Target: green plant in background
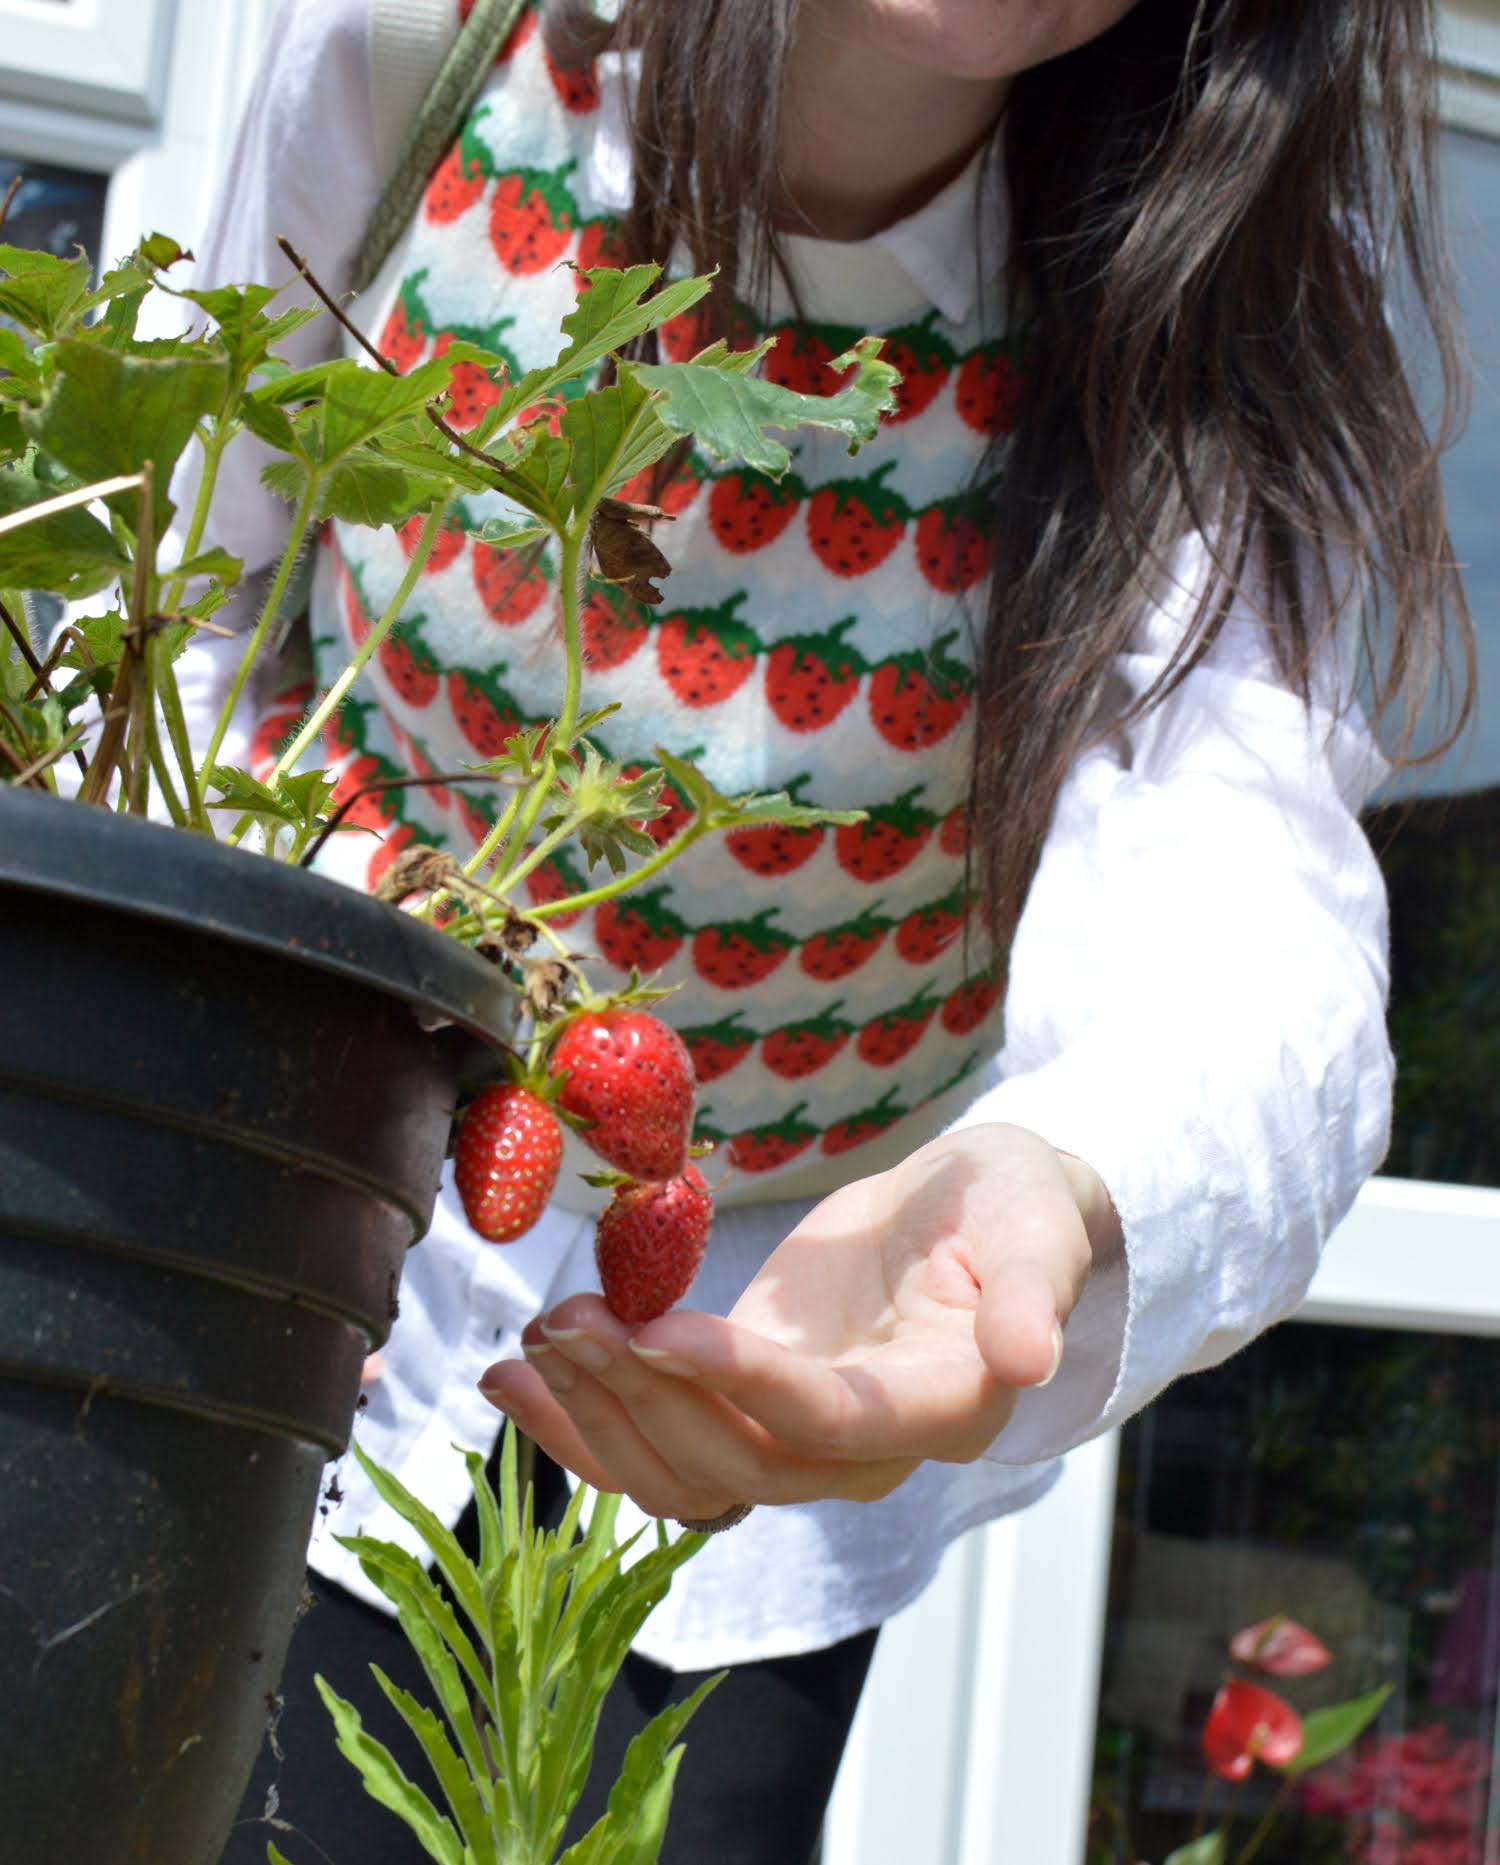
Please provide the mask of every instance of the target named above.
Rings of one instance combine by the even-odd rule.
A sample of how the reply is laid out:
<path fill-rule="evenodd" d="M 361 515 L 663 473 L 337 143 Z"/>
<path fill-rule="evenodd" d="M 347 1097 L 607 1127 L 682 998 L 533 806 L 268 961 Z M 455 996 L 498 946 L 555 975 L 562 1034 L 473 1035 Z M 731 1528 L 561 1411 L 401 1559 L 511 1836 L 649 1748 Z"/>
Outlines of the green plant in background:
<path fill-rule="evenodd" d="M 590 1492 L 578 1487 L 557 1530 L 545 1531 L 532 1522 L 532 1488 L 518 1477 L 517 1431 L 506 1423 L 497 1496 L 476 1453 L 466 1454 L 481 1528 L 478 1563 L 471 1561 L 450 1531 L 391 1475 L 354 1450 L 382 1498 L 417 1532 L 431 1552 L 440 1581 L 396 1544 L 367 1537 L 339 1537 L 393 1606 L 427 1677 L 436 1707 L 420 1703 L 372 1666 L 375 1681 L 420 1745 L 447 1812 L 405 1774 L 387 1748 L 364 1730 L 357 1710 L 320 1677 L 318 1687 L 334 1721 L 341 1753 L 362 1775 L 367 1792 L 404 1822 L 438 1865 L 641 1865 L 651 1865 L 659 1854 L 683 1748 L 676 1739 L 719 1677 L 708 1678 L 686 1701 L 662 1712 L 633 1739 L 604 1815 L 577 1843 L 558 1855 L 565 1826 L 587 1778 L 600 1708 L 637 1632 L 680 1568 L 707 1539 L 687 1532 L 670 1542 L 659 1525 L 657 1545 L 626 1566 L 634 1541 L 615 1544 L 618 1497 L 597 1495 L 582 1527 Z M 273 1843 L 270 1865 L 290 1865 Z"/>

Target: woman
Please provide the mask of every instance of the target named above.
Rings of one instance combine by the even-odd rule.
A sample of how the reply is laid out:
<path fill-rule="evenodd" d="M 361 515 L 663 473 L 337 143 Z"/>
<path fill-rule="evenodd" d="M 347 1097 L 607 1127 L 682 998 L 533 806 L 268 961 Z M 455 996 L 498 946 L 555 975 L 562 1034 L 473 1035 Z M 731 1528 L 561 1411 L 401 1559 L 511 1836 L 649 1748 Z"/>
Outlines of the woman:
<path fill-rule="evenodd" d="M 1377 713 L 1415 702 L 1463 605 L 1447 561 L 1434 459 L 1384 320 L 1390 260 L 1403 257 L 1455 380 L 1430 172 L 1429 0 L 1045 0 L 624 0 L 610 27 L 562 4 L 524 17 L 460 140 L 358 314 L 403 365 L 452 334 L 483 337 L 527 367 L 551 354 L 574 284 L 557 260 L 645 256 L 722 270 L 712 321 L 662 336 L 672 354 L 713 333 L 777 332 L 770 373 L 827 393 L 837 338 L 877 330 L 906 373 L 901 409 L 859 461 L 803 439 L 788 488 L 693 462 L 671 486 L 673 576 L 662 615 L 602 614 L 589 702 L 623 702 L 602 730 L 615 757 L 692 750 L 724 789 L 800 784 L 804 801 L 870 809 L 870 830 L 813 846 L 794 884 L 708 844 L 648 905 L 577 926 L 577 949 L 661 965 L 703 1074 L 702 1113 L 733 1164 L 693 1305 L 631 1334 L 591 1294 L 589 1213 L 567 1185 L 537 1231 L 501 1253 L 476 1246 L 447 1196 L 410 1270 L 363 1440 L 451 1521 L 463 1509 L 463 1470 L 431 1447 L 490 1442 L 503 1409 L 559 1463 L 654 1515 L 738 1522 L 687 1569 L 631 1659 L 600 1747 L 605 1772 L 644 1716 L 721 1663 L 735 1667 L 694 1723 L 664 1858 L 784 1862 L 808 1857 L 879 1622 L 922 1588 L 951 1536 L 1042 1494 L 1058 1453 L 1129 1416 L 1179 1373 L 1214 1363 L 1297 1304 L 1325 1238 L 1383 1152 L 1389 1112 L 1383 891 L 1356 812 L 1384 767 L 1351 689 L 1363 645 Z M 282 230 L 337 284 L 379 185 L 363 51 L 367 0 L 289 7 L 242 141 L 211 273 L 260 277 Z M 347 741 L 386 765 L 464 760 L 494 715 L 546 716 L 556 678 L 544 577 L 453 537 Z M 405 1858 L 400 1831 L 326 1774 L 315 1709 L 284 1743 L 280 1814 L 338 1857 Z M 358 1653 L 388 1654 L 356 1570 L 323 1533 L 312 1552 L 323 1602 L 293 1641 L 288 1719 L 317 1667 L 352 1692 Z M 390 535 L 339 535 L 321 567 L 313 640 L 355 632 L 402 566 Z M 778 954 L 753 991 L 737 991 L 701 959 L 732 936 Z M 402 830 L 461 842 L 464 807 L 406 793 Z M 330 1529 L 395 1532 L 354 1472 Z M 1378 653 L 1371 588 L 1390 612 Z"/>

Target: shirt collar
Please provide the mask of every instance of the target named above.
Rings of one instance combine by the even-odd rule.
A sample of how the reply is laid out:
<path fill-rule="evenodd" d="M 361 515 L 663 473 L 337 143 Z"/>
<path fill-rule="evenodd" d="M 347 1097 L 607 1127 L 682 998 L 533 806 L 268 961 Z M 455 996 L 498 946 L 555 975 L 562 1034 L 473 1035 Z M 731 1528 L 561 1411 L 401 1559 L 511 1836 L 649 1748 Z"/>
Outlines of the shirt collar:
<path fill-rule="evenodd" d="M 1004 195 L 998 164 L 981 148 L 958 175 L 920 209 L 873 236 L 867 244 L 885 249 L 948 322 L 960 325 L 974 312 L 986 287 L 1004 265 L 1007 237 Z M 633 194 L 628 122 L 630 94 L 639 76 L 639 52 L 600 54 L 596 67 L 600 98 L 590 162 L 590 188 L 599 206 L 616 213 L 628 208 Z"/>

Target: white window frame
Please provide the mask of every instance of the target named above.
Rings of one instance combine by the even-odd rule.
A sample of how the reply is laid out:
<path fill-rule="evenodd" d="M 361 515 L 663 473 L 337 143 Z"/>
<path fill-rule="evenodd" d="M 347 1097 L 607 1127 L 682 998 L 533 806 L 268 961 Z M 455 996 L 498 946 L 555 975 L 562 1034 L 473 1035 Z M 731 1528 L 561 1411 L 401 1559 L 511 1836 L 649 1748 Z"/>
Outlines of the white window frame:
<path fill-rule="evenodd" d="M 161 123 L 166 97 L 177 7 L 172 0 L 0 0 L 0 140 L 7 155 L 89 169 L 110 169 L 150 139 Z"/>

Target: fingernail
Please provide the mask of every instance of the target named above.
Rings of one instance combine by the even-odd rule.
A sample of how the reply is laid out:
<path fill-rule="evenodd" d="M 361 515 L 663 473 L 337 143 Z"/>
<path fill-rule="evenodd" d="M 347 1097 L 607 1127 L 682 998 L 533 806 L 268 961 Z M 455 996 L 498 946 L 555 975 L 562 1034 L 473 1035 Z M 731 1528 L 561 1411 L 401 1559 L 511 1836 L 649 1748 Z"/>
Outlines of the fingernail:
<path fill-rule="evenodd" d="M 584 1330 L 575 1328 L 553 1328 L 544 1321 L 539 1323 L 542 1331 L 551 1342 L 573 1342 L 585 1338 Z"/>
<path fill-rule="evenodd" d="M 581 1329 L 557 1330 L 549 1328 L 543 1322 L 542 1331 L 552 1346 L 560 1343 L 567 1358 L 591 1371 L 602 1371 L 609 1366 L 613 1357 L 609 1349 Z"/>
<path fill-rule="evenodd" d="M 1054 1321 L 1052 1333 L 1053 1357 L 1051 1367 L 1045 1378 L 1037 1382 L 1038 1388 L 1047 1386 L 1054 1380 L 1061 1366 L 1064 1348 L 1064 1337 L 1060 1326 Z"/>
<path fill-rule="evenodd" d="M 688 1361 L 666 1351 L 643 1346 L 632 1340 L 628 1344 L 631 1351 L 644 1361 L 654 1370 L 677 1377 L 694 1378 L 698 1376 L 698 1368 Z"/>
<path fill-rule="evenodd" d="M 576 1383 L 577 1376 L 573 1367 L 563 1355 L 549 1351 L 543 1353 L 539 1359 L 533 1363 L 540 1376 L 552 1391 L 560 1393 L 568 1392 Z"/>

